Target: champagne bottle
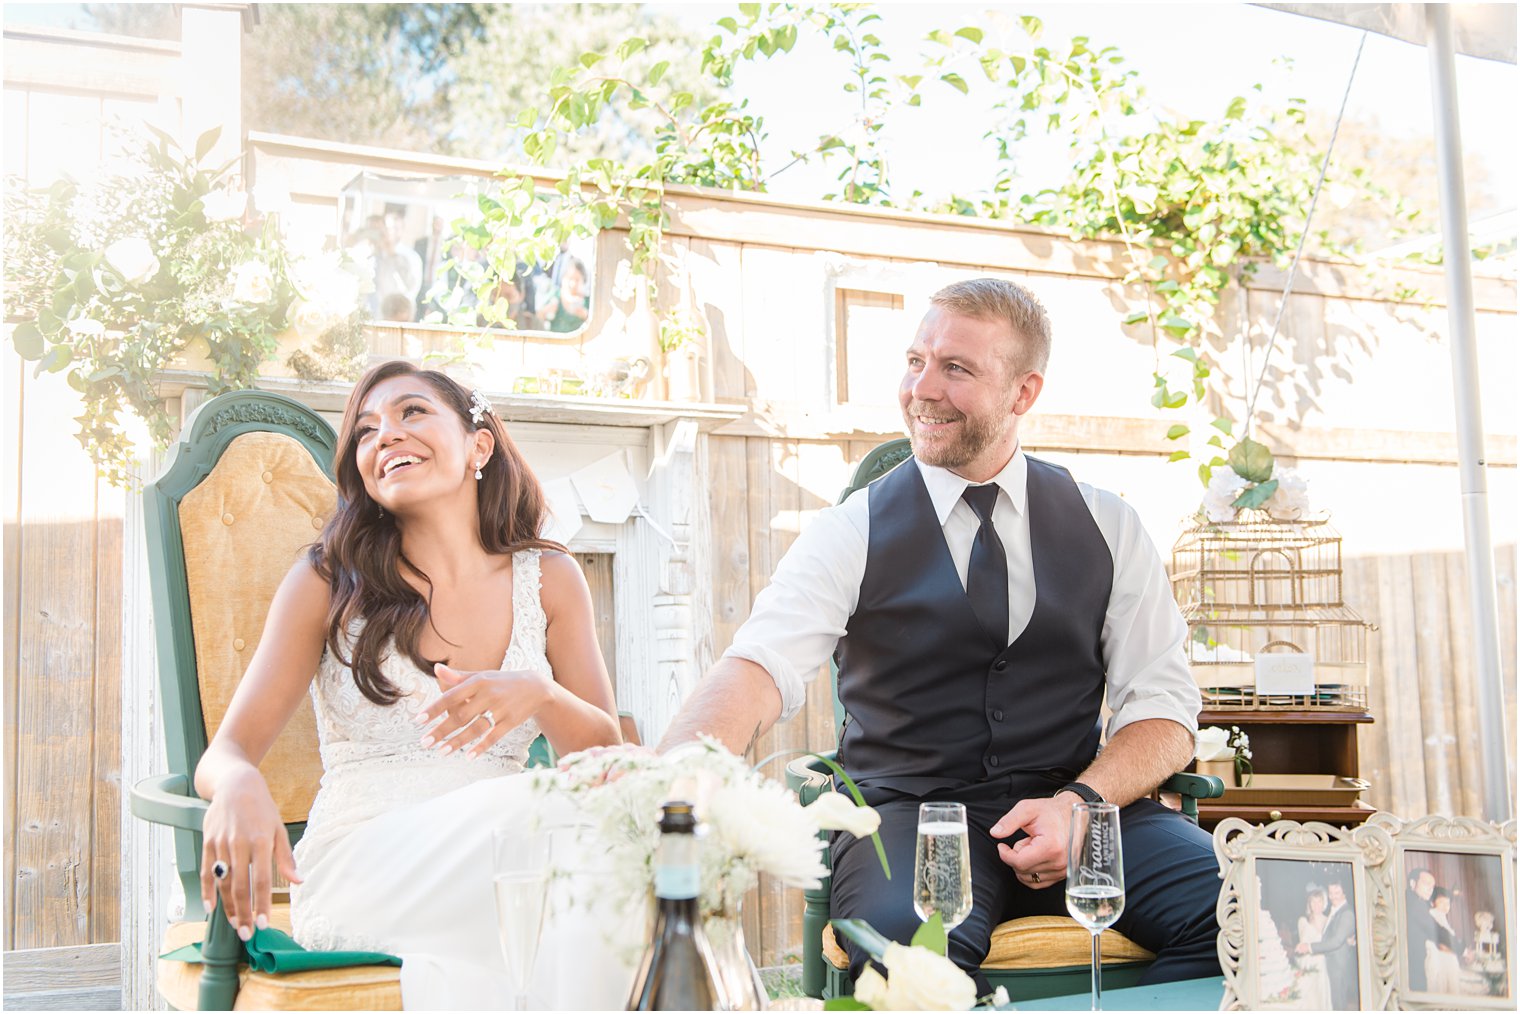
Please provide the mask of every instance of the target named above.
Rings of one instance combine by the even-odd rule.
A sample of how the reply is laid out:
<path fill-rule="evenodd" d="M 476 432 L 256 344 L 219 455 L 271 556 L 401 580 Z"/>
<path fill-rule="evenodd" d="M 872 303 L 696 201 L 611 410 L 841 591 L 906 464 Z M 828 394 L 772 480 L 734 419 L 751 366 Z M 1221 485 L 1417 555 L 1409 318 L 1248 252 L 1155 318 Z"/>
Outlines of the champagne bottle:
<path fill-rule="evenodd" d="M 699 873 L 695 819 L 691 803 L 671 802 L 663 806 L 659 825 L 661 833 L 655 868 L 655 891 L 658 905 L 651 943 L 645 952 L 626 1008 L 631 1011 L 716 1010 L 723 1007 L 713 954 L 702 929 L 699 908 Z"/>

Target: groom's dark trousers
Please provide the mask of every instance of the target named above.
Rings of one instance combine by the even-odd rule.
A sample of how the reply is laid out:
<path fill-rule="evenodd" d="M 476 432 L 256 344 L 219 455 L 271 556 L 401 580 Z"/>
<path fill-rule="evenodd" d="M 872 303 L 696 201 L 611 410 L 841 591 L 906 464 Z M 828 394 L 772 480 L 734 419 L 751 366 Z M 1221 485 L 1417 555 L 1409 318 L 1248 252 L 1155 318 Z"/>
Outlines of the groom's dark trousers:
<path fill-rule="evenodd" d="M 1158 956 L 1140 981 L 1148 983 L 1219 975 L 1215 905 L 1221 884 L 1209 835 L 1175 812 L 1145 798 L 1121 810 L 1121 837 L 1125 862 L 1126 907 L 1113 928 Z M 1000 922 L 1026 916 L 1067 914 L 1063 882 L 1038 891 L 1023 885 L 1002 861 L 987 830 L 1020 800 L 1008 795 L 1006 779 L 934 797 L 967 805 L 974 905 L 968 919 L 950 933 L 949 957 L 973 975 L 987 952 L 992 931 Z M 920 924 L 911 905 L 918 811 L 920 798 L 901 798 L 875 804 L 883 819 L 880 831 L 893 876 L 887 882 L 872 843 L 841 832 L 833 836 L 832 916 L 862 918 L 887 937 L 906 943 Z M 865 955 L 846 941 L 853 978 L 865 968 Z M 978 975 L 979 996 L 991 992 L 988 983 Z"/>

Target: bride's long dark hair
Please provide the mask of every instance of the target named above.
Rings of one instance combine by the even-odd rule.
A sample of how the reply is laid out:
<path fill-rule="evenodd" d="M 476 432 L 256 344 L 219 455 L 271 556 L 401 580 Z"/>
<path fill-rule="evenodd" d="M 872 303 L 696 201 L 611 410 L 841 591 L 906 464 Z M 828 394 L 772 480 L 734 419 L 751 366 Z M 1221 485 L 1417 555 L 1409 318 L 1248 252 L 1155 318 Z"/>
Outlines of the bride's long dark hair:
<path fill-rule="evenodd" d="M 391 705 L 404 696 L 379 668 L 389 641 L 423 671 L 431 675 L 434 661 L 421 654 L 420 640 L 424 625 L 431 623 L 429 603 L 403 576 L 403 568 L 417 575 L 430 590 L 432 580 L 404 555 L 396 518 L 383 512 L 366 490 L 356 462 L 356 419 L 369 393 L 381 382 L 410 375 L 428 384 L 459 418 L 466 432 L 484 429 L 492 434 L 495 444 L 477 485 L 479 538 L 487 553 L 502 554 L 532 548 L 565 552 L 565 546 L 540 536 L 547 512 L 542 488 L 493 411 L 483 414 L 479 423 L 471 422 L 471 393 L 444 373 L 418 368 L 405 361 L 389 361 L 373 368 L 356 384 L 345 410 L 336 451 L 338 508 L 308 552 L 309 562 L 331 587 L 326 640 L 328 649 L 353 672 L 356 684 L 365 697 L 377 705 Z M 349 647 L 351 625 L 361 618 L 365 623 Z"/>

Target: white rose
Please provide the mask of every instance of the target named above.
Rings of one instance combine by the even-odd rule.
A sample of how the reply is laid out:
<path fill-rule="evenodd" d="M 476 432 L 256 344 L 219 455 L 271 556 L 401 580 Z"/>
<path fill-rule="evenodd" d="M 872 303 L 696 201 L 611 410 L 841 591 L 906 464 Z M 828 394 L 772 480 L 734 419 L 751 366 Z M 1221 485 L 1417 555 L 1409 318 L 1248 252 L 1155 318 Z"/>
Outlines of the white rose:
<path fill-rule="evenodd" d="M 78 318 L 67 322 L 68 329 L 74 334 L 81 337 L 100 337 L 104 335 L 105 329 L 101 322 L 92 318 Z"/>
<path fill-rule="evenodd" d="M 1271 517 L 1280 520 L 1297 520 L 1310 513 L 1310 505 L 1308 493 L 1308 480 L 1293 469 L 1281 468 L 1275 471 L 1274 476 L 1278 481 L 1278 487 L 1264 505 Z"/>
<path fill-rule="evenodd" d="M 287 312 L 290 327 L 307 340 L 313 340 L 319 337 L 332 326 L 331 318 L 319 307 L 312 303 L 298 298 L 292 302 Z"/>
<path fill-rule="evenodd" d="M 868 965 L 855 983 L 853 998 L 873 1009 L 888 1009 L 888 989 L 886 979 L 875 969 L 874 965 Z"/>
<path fill-rule="evenodd" d="M 282 177 L 272 176 L 252 187 L 251 194 L 256 209 L 263 214 L 280 213 L 289 210 L 292 203 L 288 185 Z"/>
<path fill-rule="evenodd" d="M 823 794 L 805 808 L 805 812 L 813 819 L 821 830 L 843 830 L 859 838 L 869 836 L 877 830 L 881 821 L 880 815 L 870 806 L 858 806 L 844 794 L 834 790 Z"/>
<path fill-rule="evenodd" d="M 1235 519 L 1238 510 L 1232 505 L 1249 483 L 1231 468 L 1224 466 L 1217 466 L 1213 469 L 1207 490 L 1202 501 L 1202 507 L 1208 519 L 1213 522 L 1229 522 Z"/>
<path fill-rule="evenodd" d="M 894 942 L 887 945 L 882 959 L 888 973 L 885 1008 L 896 1010 L 968 1010 L 975 1005 L 977 998 L 974 980 L 947 958 L 922 947 L 910 947 Z"/>
<path fill-rule="evenodd" d="M 104 251 L 104 258 L 107 264 L 130 285 L 139 285 L 149 280 L 158 273 L 159 263 L 146 239 L 141 237 L 131 237 L 111 243 Z"/>
<path fill-rule="evenodd" d="M 817 837 L 817 829 L 790 791 L 774 783 L 758 784 L 731 784 L 713 794 L 706 811 L 711 833 L 727 854 L 746 862 L 791 886 L 816 886 L 826 871 L 819 858 L 824 843 Z"/>
<path fill-rule="evenodd" d="M 206 195 L 202 198 L 203 212 L 209 222 L 219 222 L 240 219 L 245 212 L 248 200 L 247 193 L 219 190 Z"/>
<path fill-rule="evenodd" d="M 249 305 L 266 304 L 273 296 L 273 274 L 269 267 L 260 261 L 250 260 L 240 265 L 234 272 L 234 286 L 233 297 L 237 302 Z"/>
<path fill-rule="evenodd" d="M 1229 733 L 1221 727 L 1201 727 L 1195 735 L 1195 756 L 1197 760 L 1205 761 L 1230 758 L 1233 752 L 1228 745 Z"/>

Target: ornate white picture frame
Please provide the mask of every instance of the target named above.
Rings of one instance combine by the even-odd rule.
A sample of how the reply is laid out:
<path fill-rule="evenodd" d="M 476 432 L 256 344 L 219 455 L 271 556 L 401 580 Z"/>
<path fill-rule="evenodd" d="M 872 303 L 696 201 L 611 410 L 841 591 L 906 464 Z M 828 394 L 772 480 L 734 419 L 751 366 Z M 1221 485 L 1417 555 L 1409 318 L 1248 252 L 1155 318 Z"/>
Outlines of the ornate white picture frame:
<path fill-rule="evenodd" d="M 1225 982 L 1223 1009 L 1282 1010 L 1386 1009 L 1392 994 L 1386 976 L 1379 974 L 1392 950 L 1392 894 L 1388 863 L 1393 847 L 1392 835 L 1382 826 L 1366 825 L 1349 830 L 1324 824 L 1278 821 L 1264 827 L 1228 817 L 1214 831 L 1214 845 L 1224 881 L 1217 910 L 1220 925 L 1219 954 Z"/>
<path fill-rule="evenodd" d="M 1393 989 L 1393 1003 L 1402 1009 L 1515 1009 L 1515 907 L 1516 823 L 1512 820 L 1501 826 L 1470 818 L 1427 817 L 1407 822 L 1382 812 L 1369 821 L 1392 835 L 1391 882 L 1394 894 L 1393 927 L 1396 944 L 1380 971 Z"/>

